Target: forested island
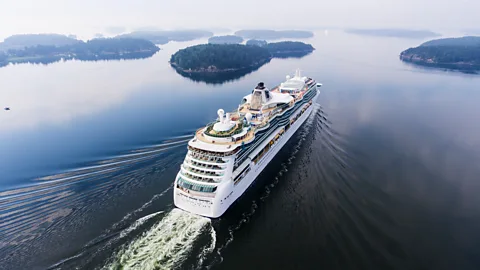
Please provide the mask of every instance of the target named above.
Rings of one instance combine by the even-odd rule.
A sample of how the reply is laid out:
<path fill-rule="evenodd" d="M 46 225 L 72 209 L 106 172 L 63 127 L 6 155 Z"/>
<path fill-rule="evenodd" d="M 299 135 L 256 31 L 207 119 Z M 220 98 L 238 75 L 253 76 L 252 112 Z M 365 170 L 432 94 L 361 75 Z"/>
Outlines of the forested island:
<path fill-rule="evenodd" d="M 213 44 L 239 44 L 243 42 L 243 38 L 238 36 L 232 35 L 226 35 L 224 36 L 215 36 L 211 37 L 208 39 L 208 43 Z"/>
<path fill-rule="evenodd" d="M 220 72 L 228 72 L 237 71 L 243 69 L 254 68 L 263 65 L 271 59 L 271 55 L 267 49 L 255 46 L 248 46 L 237 44 L 204 44 L 193 46 L 180 50 L 171 56 L 170 64 L 179 71 L 191 73 Z"/>
<path fill-rule="evenodd" d="M 180 50 L 171 56 L 170 63 L 174 68 L 183 73 L 222 73 L 236 71 L 258 67 L 270 61 L 271 58 L 279 56 L 282 57 L 291 53 L 311 53 L 314 49 L 312 45 L 299 42 L 294 42 L 289 41 L 285 42 L 269 43 L 263 46 L 234 44 L 205 44 L 193 46 Z"/>
<path fill-rule="evenodd" d="M 437 37 L 441 35 L 440 34 L 427 30 L 421 30 L 399 29 L 346 29 L 345 32 L 352 34 L 371 36 L 385 37 L 408 38 L 416 39 Z"/>
<path fill-rule="evenodd" d="M 480 37 L 470 36 L 466 36 L 468 37 L 439 39 L 426 42 L 417 47 L 408 49 L 400 53 L 400 60 L 418 65 L 438 68 L 442 68 L 458 70 L 466 72 L 478 72 L 480 69 Z"/>
<path fill-rule="evenodd" d="M 283 39 L 290 38 L 295 39 L 310 38 L 314 36 L 313 32 L 308 31 L 296 30 L 284 30 L 280 31 L 272 30 L 240 30 L 235 32 L 235 35 L 241 37 L 245 39 L 257 39 L 268 40 Z"/>
<path fill-rule="evenodd" d="M 52 63 L 57 61 L 74 59 L 90 61 L 95 60 L 129 59 L 150 57 L 160 49 L 148 40 L 126 38 L 118 39 L 114 38 L 106 39 L 101 39 L 95 39 L 85 42 L 77 40 L 73 42 L 62 45 L 39 45 L 29 46 L 17 49 L 9 49 L 0 53 L 0 67 L 12 63 Z"/>

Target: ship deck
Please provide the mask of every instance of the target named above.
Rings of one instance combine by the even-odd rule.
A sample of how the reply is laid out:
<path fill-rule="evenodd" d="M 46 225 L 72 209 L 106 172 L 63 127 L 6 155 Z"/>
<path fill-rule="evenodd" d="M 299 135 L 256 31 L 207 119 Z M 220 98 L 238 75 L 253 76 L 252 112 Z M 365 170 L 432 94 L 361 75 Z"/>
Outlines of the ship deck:
<path fill-rule="evenodd" d="M 242 142 L 249 142 L 254 139 L 255 130 L 262 127 L 268 123 L 270 119 L 276 115 L 269 115 L 269 117 L 265 118 L 260 121 L 251 121 L 257 126 L 251 130 L 242 138 L 235 141 L 217 141 L 210 139 L 212 138 L 207 139 L 202 131 L 206 128 L 205 127 L 198 129 L 195 133 L 195 138 L 192 142 L 194 144 L 201 143 L 197 147 L 201 149 L 206 147 L 205 143 L 206 144 L 214 147 L 213 151 L 218 150 L 223 151 L 221 152 L 231 151 L 242 144 Z M 258 111 L 249 110 L 248 105 L 250 104 L 245 104 L 239 107 L 238 112 L 231 112 L 231 120 L 239 120 L 240 115 L 244 115 L 249 112 L 254 113 L 258 113 Z M 293 99 L 294 103 L 302 99 L 304 94 L 308 89 L 307 83 L 313 81 L 310 79 L 304 84 L 306 84 L 302 91 Z M 276 109 L 276 107 L 273 107 L 262 110 L 262 113 L 265 114 Z M 270 91 L 279 93 L 281 91 L 278 85 Z M 198 142 L 195 142 L 195 139 L 198 140 Z"/>
<path fill-rule="evenodd" d="M 254 131 L 252 130 L 247 133 L 243 139 L 235 141 L 227 142 L 213 142 L 206 139 L 203 133 L 203 129 L 205 128 L 201 128 L 196 131 L 195 138 L 205 143 L 219 145 L 231 146 L 234 145 L 239 145 L 243 142 L 252 140 L 254 137 Z"/>

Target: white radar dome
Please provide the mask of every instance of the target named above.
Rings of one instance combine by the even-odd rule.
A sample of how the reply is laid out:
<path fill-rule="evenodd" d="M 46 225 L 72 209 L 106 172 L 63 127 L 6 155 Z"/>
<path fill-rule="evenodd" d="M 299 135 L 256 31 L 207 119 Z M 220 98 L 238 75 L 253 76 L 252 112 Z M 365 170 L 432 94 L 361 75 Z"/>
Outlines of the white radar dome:
<path fill-rule="evenodd" d="M 286 75 L 286 79 L 288 80 L 292 77 L 290 75 Z"/>
<path fill-rule="evenodd" d="M 221 123 L 222 121 L 223 123 L 224 111 L 223 109 L 219 109 L 217 112 L 217 114 Z"/>
<path fill-rule="evenodd" d="M 245 117 L 248 123 L 249 122 L 250 122 L 252 118 L 252 114 L 250 113 L 246 113 Z"/>

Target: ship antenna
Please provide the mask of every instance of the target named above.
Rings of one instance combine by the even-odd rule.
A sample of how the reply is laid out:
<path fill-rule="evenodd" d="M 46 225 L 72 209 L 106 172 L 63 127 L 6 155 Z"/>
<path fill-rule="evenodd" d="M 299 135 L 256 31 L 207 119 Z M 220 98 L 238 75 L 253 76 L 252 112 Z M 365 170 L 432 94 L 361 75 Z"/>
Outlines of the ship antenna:
<path fill-rule="evenodd" d="M 300 78 L 301 76 L 301 72 L 299 68 L 296 69 L 295 77 L 296 77 Z"/>

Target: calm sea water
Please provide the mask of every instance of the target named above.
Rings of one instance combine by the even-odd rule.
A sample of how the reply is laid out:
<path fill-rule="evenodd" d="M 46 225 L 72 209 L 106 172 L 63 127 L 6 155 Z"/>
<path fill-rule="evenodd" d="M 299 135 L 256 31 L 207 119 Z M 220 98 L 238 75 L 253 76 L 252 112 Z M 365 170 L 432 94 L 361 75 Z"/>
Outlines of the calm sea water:
<path fill-rule="evenodd" d="M 166 44 L 151 59 L 99 62 L 69 62 L 46 65 L 16 65 L 0 68 L 0 106 L 12 108 L 0 113 L 0 269 L 92 269 L 111 268 L 260 269 L 480 269 L 480 125 L 480 90 L 480 76 L 413 67 L 397 60 L 401 50 L 420 44 L 422 40 L 364 37 L 332 31 L 309 40 L 318 50 L 303 58 L 275 59 L 259 69 L 236 80 L 214 84 L 193 81 L 176 73 L 167 63 L 170 55 L 179 49 L 202 41 Z M 273 87 L 298 67 L 324 85 L 313 114 L 259 177 L 254 185 L 221 219 L 209 220 L 173 208 L 172 182 L 186 153 L 186 145 L 195 130 L 215 118 L 217 109 L 233 110 L 260 80 Z"/>

